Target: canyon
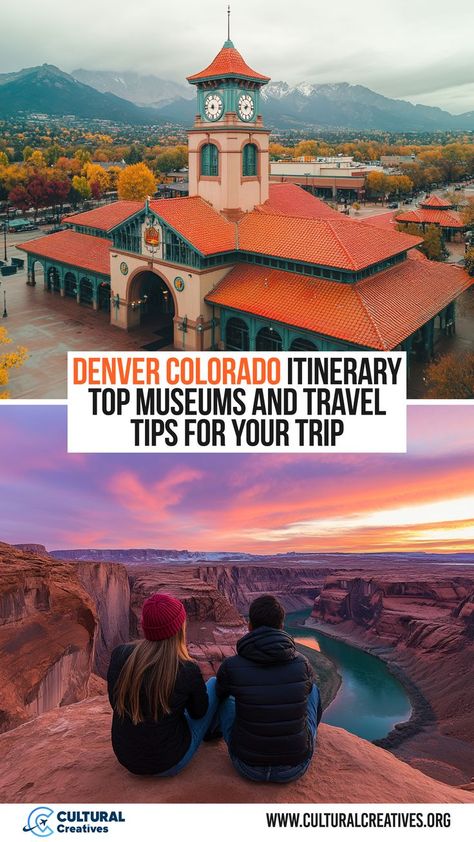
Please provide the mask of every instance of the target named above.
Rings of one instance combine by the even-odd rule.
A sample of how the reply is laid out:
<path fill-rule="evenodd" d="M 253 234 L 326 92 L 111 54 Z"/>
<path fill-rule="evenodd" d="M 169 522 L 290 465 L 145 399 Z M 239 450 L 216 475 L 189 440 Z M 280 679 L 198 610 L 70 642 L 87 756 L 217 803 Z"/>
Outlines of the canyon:
<path fill-rule="evenodd" d="M 116 762 L 109 745 L 110 713 L 103 680 L 112 648 L 140 635 L 140 606 L 149 594 L 163 589 L 181 599 L 186 607 L 189 648 L 206 678 L 215 672 L 223 658 L 234 652 L 237 640 L 247 631 L 243 616 L 252 598 L 267 591 L 279 596 L 288 611 L 307 609 L 306 624 L 347 640 L 384 660 L 405 686 L 413 703 L 414 715 L 375 746 L 339 728 L 323 725 L 317 754 L 318 768 L 283 793 L 268 793 L 268 801 L 408 801 L 474 800 L 471 781 L 474 774 L 473 696 L 474 570 L 466 558 L 440 563 L 440 557 L 340 556 L 236 557 L 229 554 L 188 554 L 183 564 L 178 550 L 169 564 L 170 551 L 163 551 L 159 561 L 150 559 L 157 551 L 123 551 L 119 562 L 91 550 L 92 558 L 66 559 L 67 551 L 49 553 L 41 545 L 0 545 L 0 801 L 61 800 L 61 792 L 69 792 L 77 801 L 154 801 L 153 787 L 128 779 Z M 206 746 L 177 784 L 159 783 L 162 800 L 225 801 L 261 799 L 230 768 L 221 746 Z M 191 797 L 193 769 L 199 772 L 199 783 Z"/>

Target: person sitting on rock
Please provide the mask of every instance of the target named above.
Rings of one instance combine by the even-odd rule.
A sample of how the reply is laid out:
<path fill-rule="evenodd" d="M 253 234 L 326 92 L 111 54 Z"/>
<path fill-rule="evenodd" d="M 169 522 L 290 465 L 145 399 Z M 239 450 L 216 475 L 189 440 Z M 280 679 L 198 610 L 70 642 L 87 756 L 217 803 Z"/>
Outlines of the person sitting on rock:
<path fill-rule="evenodd" d="M 199 666 L 189 657 L 185 636 L 186 614 L 184 606 L 178 599 L 164 593 L 155 593 L 143 603 L 141 622 L 144 639 L 114 648 L 107 676 L 109 701 L 113 709 L 112 734 L 112 747 L 117 758 L 124 767 L 134 774 L 169 776 L 178 774 L 192 759 L 216 715 L 219 705 L 215 690 L 216 678 L 211 678 L 205 685 Z"/>
<path fill-rule="evenodd" d="M 283 630 L 285 612 L 279 601 L 271 595 L 263 595 L 253 601 L 249 609 L 249 632 L 237 642 L 237 654 L 224 660 L 217 673 L 216 695 L 222 702 L 219 713 L 220 725 L 233 765 L 240 774 L 253 781 L 288 782 L 296 780 L 307 771 L 314 751 L 316 732 L 321 716 L 321 705 L 311 666 L 305 656 L 297 652 L 293 638 Z"/>

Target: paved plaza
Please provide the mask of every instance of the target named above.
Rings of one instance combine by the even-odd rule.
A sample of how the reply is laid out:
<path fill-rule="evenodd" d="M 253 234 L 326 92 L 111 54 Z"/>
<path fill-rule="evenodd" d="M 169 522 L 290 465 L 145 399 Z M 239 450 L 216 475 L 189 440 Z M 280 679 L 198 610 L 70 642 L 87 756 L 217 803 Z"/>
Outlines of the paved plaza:
<path fill-rule="evenodd" d="M 8 317 L 1 320 L 1 326 L 6 328 L 14 345 L 26 346 L 29 358 L 21 368 L 12 370 L 8 387 L 11 398 L 24 399 L 62 399 L 66 397 L 67 385 L 66 369 L 67 361 L 67 351 L 118 351 L 137 351 L 157 339 L 151 328 L 129 332 L 110 326 L 108 314 L 77 304 L 74 300 L 43 290 L 42 279 L 34 288 L 26 285 L 26 269 L 11 276 L 1 278 L 0 293 L 3 313 L 3 295 L 6 290 Z M 8 258 L 22 256 L 14 247 L 15 243 L 33 238 L 34 234 L 41 236 L 43 231 L 8 237 Z"/>

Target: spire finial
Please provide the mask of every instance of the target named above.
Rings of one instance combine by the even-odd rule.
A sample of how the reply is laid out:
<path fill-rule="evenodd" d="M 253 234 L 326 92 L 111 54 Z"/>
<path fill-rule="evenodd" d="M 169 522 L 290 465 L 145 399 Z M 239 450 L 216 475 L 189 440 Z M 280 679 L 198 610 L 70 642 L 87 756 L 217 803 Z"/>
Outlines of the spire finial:
<path fill-rule="evenodd" d="M 231 40 L 230 31 L 230 22 L 231 10 L 230 3 L 227 8 L 228 26 L 228 33 L 227 40 L 229 41 Z"/>

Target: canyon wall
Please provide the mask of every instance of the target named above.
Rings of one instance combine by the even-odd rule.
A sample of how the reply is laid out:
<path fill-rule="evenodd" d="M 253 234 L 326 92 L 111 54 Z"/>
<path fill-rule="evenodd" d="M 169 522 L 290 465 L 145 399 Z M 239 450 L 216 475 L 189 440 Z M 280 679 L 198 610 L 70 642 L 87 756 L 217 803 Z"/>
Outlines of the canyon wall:
<path fill-rule="evenodd" d="M 299 610 L 312 605 L 322 586 L 329 571 L 328 567 L 292 564 L 283 566 L 277 563 L 261 564 L 246 564 L 229 565 L 199 565 L 198 576 L 204 581 L 212 584 L 241 612 L 246 613 L 252 600 L 262 594 L 271 593 L 280 599 L 286 610 Z"/>
<path fill-rule="evenodd" d="M 384 742 L 409 762 L 443 780 L 469 780 L 474 770 L 474 576 L 471 572 L 447 576 L 446 569 L 418 575 L 414 570 L 372 576 L 331 575 L 315 600 L 311 616 L 307 622 L 366 649 L 383 658 L 401 679 L 409 682 L 408 689 L 415 701 L 415 728 L 396 731 Z"/>
<path fill-rule="evenodd" d="M 74 568 L 43 556 L 4 544 L 0 544 L 0 732 L 13 727 L 25 720 L 56 707 L 81 700 L 87 696 L 89 679 L 93 662 L 97 623 L 97 617 L 93 603 L 77 577 Z"/>
<path fill-rule="evenodd" d="M 100 676 L 106 677 L 111 652 L 116 646 L 126 642 L 130 639 L 130 588 L 127 570 L 124 565 L 108 563 L 82 563 L 73 564 L 79 580 L 93 601 L 99 621 L 95 644 L 93 671 Z"/>

